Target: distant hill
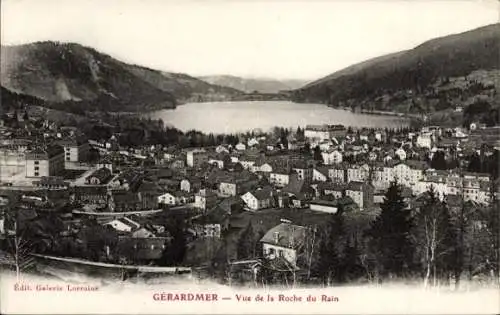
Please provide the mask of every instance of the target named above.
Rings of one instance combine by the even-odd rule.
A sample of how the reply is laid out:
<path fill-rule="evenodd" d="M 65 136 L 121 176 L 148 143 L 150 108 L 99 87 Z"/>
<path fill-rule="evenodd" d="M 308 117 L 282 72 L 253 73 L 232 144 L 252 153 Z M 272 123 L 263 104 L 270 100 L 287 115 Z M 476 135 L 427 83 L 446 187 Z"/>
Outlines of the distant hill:
<path fill-rule="evenodd" d="M 212 85 L 187 75 L 163 72 L 139 66 L 124 63 L 94 49 L 73 43 L 63 43 L 47 41 L 15 46 L 1 46 L 1 86 L 13 92 L 31 96 L 46 101 L 46 105 L 70 110 L 139 111 L 162 108 L 174 108 L 176 104 L 190 101 L 223 100 L 242 93 L 233 89 Z"/>
<path fill-rule="evenodd" d="M 281 91 L 293 90 L 303 86 L 308 82 L 301 80 L 286 80 L 264 79 L 244 78 L 228 75 L 216 75 L 214 76 L 203 76 L 199 78 L 211 84 L 213 84 L 233 88 L 248 93 L 256 92 L 261 93 L 278 93 Z"/>
<path fill-rule="evenodd" d="M 343 106 L 373 110 L 392 110 L 404 112 L 421 112 L 442 110 L 460 105 L 469 105 L 477 95 L 487 98 L 490 103 L 498 101 L 495 91 L 499 89 L 500 63 L 500 24 L 494 24 L 458 34 L 430 40 L 413 49 L 379 57 L 351 66 L 308 84 L 292 92 L 292 100 L 299 102 L 316 102 L 328 104 L 332 106 Z"/>

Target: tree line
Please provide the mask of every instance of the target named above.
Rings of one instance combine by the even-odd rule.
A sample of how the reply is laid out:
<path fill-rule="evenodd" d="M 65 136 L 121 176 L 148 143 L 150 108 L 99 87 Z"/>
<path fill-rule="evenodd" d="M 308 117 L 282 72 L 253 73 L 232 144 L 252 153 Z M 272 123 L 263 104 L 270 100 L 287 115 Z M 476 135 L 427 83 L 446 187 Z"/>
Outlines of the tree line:
<path fill-rule="evenodd" d="M 406 279 L 421 279 L 426 286 L 435 285 L 447 285 L 453 282 L 457 287 L 464 276 L 469 280 L 480 278 L 495 281 L 498 285 L 499 277 L 499 244 L 500 232 L 498 206 L 496 199 L 491 206 L 478 207 L 471 203 L 463 202 L 458 206 L 452 206 L 440 200 L 432 188 L 419 199 L 419 203 L 409 207 L 401 194 L 401 187 L 394 182 L 386 192 L 380 213 L 367 229 L 357 237 L 348 234 L 344 222 L 344 216 L 340 212 L 333 215 L 322 238 L 318 263 L 315 270 L 316 275 L 326 284 L 334 282 L 341 283 L 349 279 L 361 279 L 378 282 Z"/>

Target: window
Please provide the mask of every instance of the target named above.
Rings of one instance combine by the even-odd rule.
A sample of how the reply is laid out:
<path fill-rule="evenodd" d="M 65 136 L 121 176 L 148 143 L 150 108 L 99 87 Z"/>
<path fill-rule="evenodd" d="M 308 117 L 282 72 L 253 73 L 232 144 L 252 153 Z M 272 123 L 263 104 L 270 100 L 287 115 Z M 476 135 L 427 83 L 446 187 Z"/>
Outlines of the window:
<path fill-rule="evenodd" d="M 34 176 L 39 176 L 39 173 L 36 171 L 34 174 Z"/>
<path fill-rule="evenodd" d="M 36 165 L 39 165 L 39 161 L 34 161 L 35 166 Z"/>
<path fill-rule="evenodd" d="M 40 170 L 39 169 L 39 166 L 35 166 L 34 169 L 36 171 Z"/>

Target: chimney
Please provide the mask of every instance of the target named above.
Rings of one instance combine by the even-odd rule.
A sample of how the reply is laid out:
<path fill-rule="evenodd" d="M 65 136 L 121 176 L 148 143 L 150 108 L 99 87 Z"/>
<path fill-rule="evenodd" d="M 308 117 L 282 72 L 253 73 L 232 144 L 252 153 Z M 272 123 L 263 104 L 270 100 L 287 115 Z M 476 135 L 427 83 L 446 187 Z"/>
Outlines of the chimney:
<path fill-rule="evenodd" d="M 279 232 L 274 232 L 274 241 L 277 245 L 279 242 Z"/>

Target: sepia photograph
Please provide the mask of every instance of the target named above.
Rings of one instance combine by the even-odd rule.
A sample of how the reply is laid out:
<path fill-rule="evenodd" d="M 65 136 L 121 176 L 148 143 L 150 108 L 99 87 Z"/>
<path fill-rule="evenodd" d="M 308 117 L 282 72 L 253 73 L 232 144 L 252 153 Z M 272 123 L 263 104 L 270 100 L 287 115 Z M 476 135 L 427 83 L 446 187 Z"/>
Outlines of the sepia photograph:
<path fill-rule="evenodd" d="M 3 0 L 0 4 L 1 19 L 0 118 L 0 314 L 500 314 L 500 2 L 493 0 L 312 0 L 206 0 L 71 0 Z"/>

